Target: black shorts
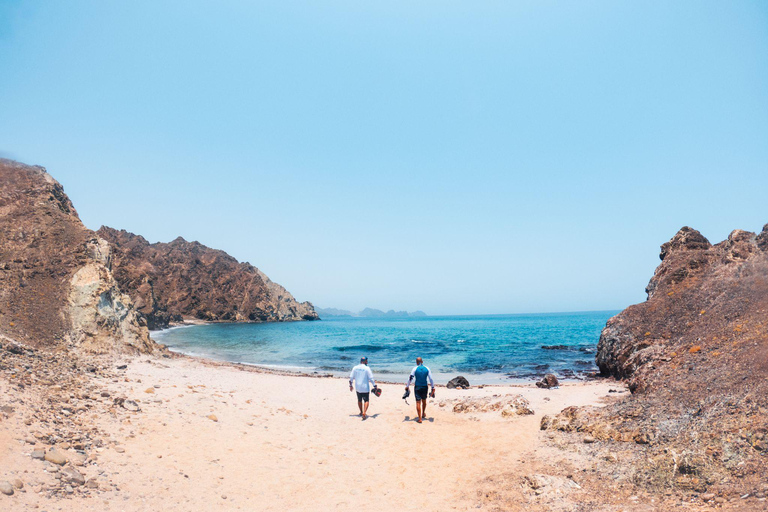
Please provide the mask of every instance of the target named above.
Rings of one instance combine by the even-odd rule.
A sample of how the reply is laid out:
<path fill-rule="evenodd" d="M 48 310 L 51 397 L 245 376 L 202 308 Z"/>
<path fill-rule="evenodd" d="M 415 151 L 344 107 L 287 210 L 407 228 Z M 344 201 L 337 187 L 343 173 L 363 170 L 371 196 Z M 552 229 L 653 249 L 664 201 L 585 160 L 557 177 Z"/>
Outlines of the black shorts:
<path fill-rule="evenodd" d="M 370 392 L 360 393 L 362 392 L 357 392 L 357 397 L 359 402 L 361 401 L 368 402 L 369 400 L 369 396 Z"/>
<path fill-rule="evenodd" d="M 428 396 L 428 386 L 418 387 L 415 386 L 414 389 L 415 400 L 418 401 L 426 400 Z"/>

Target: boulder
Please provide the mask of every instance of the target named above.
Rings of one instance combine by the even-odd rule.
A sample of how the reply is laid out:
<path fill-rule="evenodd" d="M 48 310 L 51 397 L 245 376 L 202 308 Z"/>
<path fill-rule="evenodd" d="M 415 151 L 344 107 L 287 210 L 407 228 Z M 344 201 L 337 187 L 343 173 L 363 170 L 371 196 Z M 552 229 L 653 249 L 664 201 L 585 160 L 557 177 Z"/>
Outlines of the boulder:
<path fill-rule="evenodd" d="M 470 385 L 468 381 L 465 377 L 461 376 L 457 376 L 449 381 L 447 384 L 447 388 L 452 389 L 457 389 L 455 388 L 464 389 L 469 389 Z"/>
<path fill-rule="evenodd" d="M 548 389 L 559 386 L 559 382 L 557 378 L 554 374 L 546 374 L 542 380 L 538 382 L 536 382 L 536 386 L 540 388 Z"/>

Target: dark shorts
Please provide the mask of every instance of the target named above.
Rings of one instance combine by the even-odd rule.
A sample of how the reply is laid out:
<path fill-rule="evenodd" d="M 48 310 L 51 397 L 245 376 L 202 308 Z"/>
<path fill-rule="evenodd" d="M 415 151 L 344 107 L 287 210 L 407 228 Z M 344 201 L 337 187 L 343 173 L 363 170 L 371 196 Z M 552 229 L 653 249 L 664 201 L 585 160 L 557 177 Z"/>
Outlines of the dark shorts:
<path fill-rule="evenodd" d="M 361 393 L 362 392 L 357 392 L 357 397 L 359 402 L 361 401 L 368 402 L 369 400 L 369 392 Z"/>
<path fill-rule="evenodd" d="M 426 400 L 428 396 L 428 386 L 425 386 L 421 387 L 414 387 L 414 392 L 416 402 L 417 401 Z"/>

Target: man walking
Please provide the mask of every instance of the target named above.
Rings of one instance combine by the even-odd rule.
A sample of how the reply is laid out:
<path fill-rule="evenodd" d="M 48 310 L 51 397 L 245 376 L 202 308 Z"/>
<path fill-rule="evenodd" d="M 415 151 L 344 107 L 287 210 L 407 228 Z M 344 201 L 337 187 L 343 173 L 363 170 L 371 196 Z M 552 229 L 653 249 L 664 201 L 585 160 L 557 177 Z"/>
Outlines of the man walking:
<path fill-rule="evenodd" d="M 369 404 L 370 385 L 373 384 L 373 388 L 376 389 L 376 386 L 371 369 L 367 366 L 368 362 L 367 357 L 362 357 L 359 364 L 353 368 L 350 376 L 349 383 L 350 393 L 353 389 L 353 381 L 357 394 L 359 410 L 363 420 L 367 419 L 367 412 Z"/>
<path fill-rule="evenodd" d="M 431 372 L 428 367 L 423 365 L 423 361 L 421 357 L 417 357 L 416 361 L 417 366 L 413 368 L 410 374 L 408 382 L 405 388 L 408 391 L 411 382 L 415 380 L 414 387 L 414 393 L 416 402 L 417 414 L 417 422 L 422 424 L 422 419 L 426 419 L 426 410 L 428 391 L 428 382 L 432 388 L 431 395 L 434 399 L 435 393 L 435 387 Z"/>

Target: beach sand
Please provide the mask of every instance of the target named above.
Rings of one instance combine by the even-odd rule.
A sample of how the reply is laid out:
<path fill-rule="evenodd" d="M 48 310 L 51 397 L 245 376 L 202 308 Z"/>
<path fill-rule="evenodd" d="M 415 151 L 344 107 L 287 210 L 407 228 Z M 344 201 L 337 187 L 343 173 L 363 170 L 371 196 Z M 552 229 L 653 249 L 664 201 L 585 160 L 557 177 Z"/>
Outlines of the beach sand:
<path fill-rule="evenodd" d="M 0 423 L 0 480 L 20 478 L 27 484 L 12 497 L 0 496 L 1 510 L 123 511 L 158 510 L 366 510 L 370 511 L 487 509 L 477 493 L 481 482 L 500 474 L 526 474 L 545 441 L 539 426 L 543 414 L 555 414 L 570 405 L 601 405 L 616 395 L 608 392 L 619 384 L 606 381 L 565 383 L 559 389 L 545 390 L 532 386 L 488 386 L 466 390 L 437 389 L 437 399 L 430 399 L 424 424 L 416 423 L 413 395 L 405 405 L 402 384 L 382 384 L 382 397 L 372 397 L 367 421 L 359 418 L 356 400 L 345 379 L 273 374 L 189 358 L 151 358 L 143 357 L 124 360 L 128 365 L 119 378 L 93 378 L 111 397 L 122 396 L 139 401 L 141 412 L 119 410 L 89 416 L 92 426 L 98 429 L 106 443 L 89 454 L 95 463 L 78 467 L 85 477 L 99 483 L 99 493 L 46 497 L 45 488 L 54 477 L 43 469 L 49 464 L 31 458 L 30 428 L 24 424 L 22 410 Z M 499 411 L 468 414 L 454 413 L 451 406 L 438 407 L 444 399 L 501 395 L 518 392 L 530 401 L 533 415 L 503 417 Z M 507 505 L 509 510 L 525 510 L 525 503 Z M 10 392 L 7 383 L 0 381 L 1 392 Z"/>

